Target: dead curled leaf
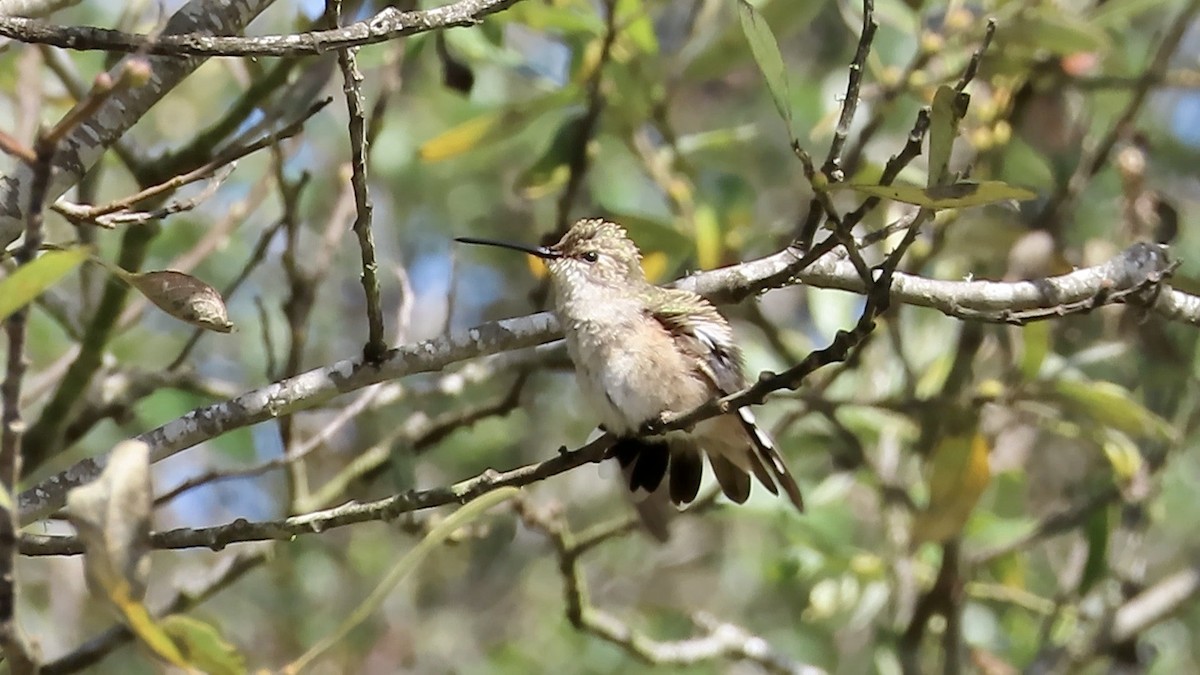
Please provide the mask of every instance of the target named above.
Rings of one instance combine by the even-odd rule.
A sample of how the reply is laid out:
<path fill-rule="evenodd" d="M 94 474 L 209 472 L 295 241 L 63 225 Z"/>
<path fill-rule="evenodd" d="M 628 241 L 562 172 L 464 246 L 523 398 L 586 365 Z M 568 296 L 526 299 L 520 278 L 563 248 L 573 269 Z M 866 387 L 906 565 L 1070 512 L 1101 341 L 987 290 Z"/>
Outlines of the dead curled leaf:
<path fill-rule="evenodd" d="M 149 466 L 149 447 L 144 442 L 128 440 L 117 445 L 113 450 L 107 466 L 96 481 L 71 490 L 67 498 L 68 516 L 84 546 L 86 580 L 93 593 L 119 603 L 123 600 L 138 600 L 144 595 L 149 572 L 150 522 L 152 499 Z"/>
<path fill-rule="evenodd" d="M 197 278 L 187 274 L 170 270 L 162 270 L 128 275 L 124 278 L 149 300 L 165 312 L 178 319 L 200 328 L 228 334 L 235 328 L 229 317 L 224 300 L 216 289 Z"/>

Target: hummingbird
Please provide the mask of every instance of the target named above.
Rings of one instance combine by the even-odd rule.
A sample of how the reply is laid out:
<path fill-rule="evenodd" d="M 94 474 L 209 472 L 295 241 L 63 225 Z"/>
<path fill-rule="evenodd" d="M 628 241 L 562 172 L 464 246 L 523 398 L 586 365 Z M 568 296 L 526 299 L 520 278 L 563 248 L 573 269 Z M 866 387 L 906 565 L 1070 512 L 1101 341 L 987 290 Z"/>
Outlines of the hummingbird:
<path fill-rule="evenodd" d="M 496 240 L 460 236 L 457 242 L 502 247 L 527 253 L 545 260 L 553 289 L 554 305 L 584 398 L 599 414 L 602 428 L 617 439 L 609 453 L 618 460 L 633 492 L 657 493 L 665 478 L 670 500 L 680 506 L 692 502 L 699 492 L 705 454 L 724 495 L 737 504 L 747 501 L 751 490 L 750 474 L 771 493 L 778 496 L 780 487 L 797 510 L 805 509 L 800 489 L 772 442 L 746 407 L 699 422 L 693 429 L 670 431 L 660 436 L 644 437 L 639 434 L 646 423 L 663 419 L 663 415 L 686 412 L 718 397 L 736 392 L 746 385 L 741 355 L 729 323 L 708 300 L 692 291 L 659 287 L 647 282 L 640 263 L 641 253 L 622 227 L 606 219 L 588 218 L 577 221 L 555 245 L 537 247 Z"/>

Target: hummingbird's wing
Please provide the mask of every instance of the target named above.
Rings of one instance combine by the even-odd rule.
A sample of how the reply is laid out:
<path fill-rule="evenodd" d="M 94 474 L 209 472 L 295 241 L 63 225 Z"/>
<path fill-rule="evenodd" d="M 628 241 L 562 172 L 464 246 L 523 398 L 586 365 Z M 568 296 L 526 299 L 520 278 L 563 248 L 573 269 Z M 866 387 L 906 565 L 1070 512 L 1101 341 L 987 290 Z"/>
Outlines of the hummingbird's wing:
<path fill-rule="evenodd" d="M 694 356 L 698 371 L 712 383 L 716 395 L 727 395 L 741 389 L 745 384 L 741 354 L 735 343 L 731 326 L 712 304 L 699 295 L 685 290 L 657 288 L 649 303 L 651 315 L 672 335 L 681 350 Z M 761 484 L 774 494 L 778 494 L 777 483 L 800 512 L 805 509 L 798 485 L 769 437 L 757 424 L 750 409 L 743 407 L 734 412 L 749 437 L 754 451 L 747 453 L 751 469 Z M 719 480 L 723 470 L 733 466 L 719 468 L 715 457 L 710 457 Z M 731 489 L 744 500 L 740 484 L 729 482 Z M 727 481 L 721 480 L 722 488 L 730 498 L 735 498 L 725 489 Z"/>

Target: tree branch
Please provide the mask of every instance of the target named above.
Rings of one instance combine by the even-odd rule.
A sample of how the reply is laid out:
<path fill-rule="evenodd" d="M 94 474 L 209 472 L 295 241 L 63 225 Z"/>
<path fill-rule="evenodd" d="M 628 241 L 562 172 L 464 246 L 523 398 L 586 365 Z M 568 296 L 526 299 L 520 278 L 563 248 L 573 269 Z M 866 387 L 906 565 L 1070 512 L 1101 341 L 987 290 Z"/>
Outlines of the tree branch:
<path fill-rule="evenodd" d="M 154 462 L 229 431 L 313 407 L 339 395 L 379 382 L 422 372 L 431 372 L 465 359 L 529 347 L 556 339 L 561 335 L 555 316 L 546 312 L 486 324 L 389 351 L 384 361 L 376 366 L 362 364 L 361 358 L 348 359 L 287 378 L 233 399 L 205 406 L 137 437 L 151 446 Z M 895 272 L 890 289 L 890 301 L 933 308 L 955 317 L 995 323 L 1020 323 L 1087 311 L 1106 304 L 1133 302 L 1169 319 L 1200 325 L 1200 298 L 1170 288 L 1162 282 L 1171 265 L 1164 247 L 1137 243 L 1108 262 L 1060 276 L 1022 282 L 966 281 L 941 281 Z M 767 289 L 800 283 L 861 293 L 867 291 L 854 267 L 833 251 L 801 271 L 792 268 L 797 259 L 790 249 L 761 259 L 688 277 L 676 283 L 722 302 L 736 301 Z M 104 466 L 104 457 L 83 460 L 20 495 L 20 511 L 24 522 L 41 517 L 64 503 L 66 491 L 93 479 Z"/>
<path fill-rule="evenodd" d="M 150 77 L 144 85 L 117 92 L 106 100 L 63 139 L 54 161 L 54 167 L 46 194 L 46 201 L 53 201 L 81 178 L 114 142 L 120 138 L 154 105 L 206 60 L 200 57 L 182 58 L 145 58 L 149 65 Z M 234 2 L 211 0 L 191 0 L 171 17 L 158 39 L 168 38 L 170 34 L 187 34 L 193 36 L 209 33 L 236 34 L 269 5 L 272 0 L 241 0 Z M 33 176 L 30 167 L 22 165 L 10 176 L 0 177 L 0 248 L 4 248 L 20 235 Z M 21 31 L 5 30 L 17 25 L 46 26 L 41 22 L 15 18 L 0 18 L 0 33 L 18 39 Z M 125 70 L 123 61 L 109 71 L 114 80 Z M 143 35 L 142 46 L 146 46 L 152 38 Z M 69 32 L 87 29 L 65 29 Z"/>
<path fill-rule="evenodd" d="M 250 37 L 231 36 L 236 30 L 226 31 L 220 36 L 208 35 L 201 29 L 186 33 L 175 31 L 171 34 L 155 37 L 101 28 L 64 26 L 21 18 L 0 18 L 0 35 L 29 43 L 47 44 L 68 49 L 145 53 L 174 56 L 291 56 L 320 54 L 339 49 L 378 43 L 437 29 L 475 25 L 486 16 L 506 9 L 521 0 L 460 0 L 449 5 L 418 11 L 402 11 L 393 7 L 387 7 L 368 19 L 339 28 L 301 33 Z"/>

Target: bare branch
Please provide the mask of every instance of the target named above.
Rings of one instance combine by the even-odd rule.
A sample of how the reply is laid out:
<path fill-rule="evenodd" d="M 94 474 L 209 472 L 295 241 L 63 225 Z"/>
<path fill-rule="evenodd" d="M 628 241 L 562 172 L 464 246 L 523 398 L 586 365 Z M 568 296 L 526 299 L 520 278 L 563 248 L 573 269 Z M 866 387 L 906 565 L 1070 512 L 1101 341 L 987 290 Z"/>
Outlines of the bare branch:
<path fill-rule="evenodd" d="M 378 43 L 437 29 L 475 25 L 486 16 L 506 9 L 521 0 L 460 0 L 449 5 L 421 11 L 403 11 L 389 6 L 370 18 L 341 28 L 294 34 L 247 37 L 230 36 L 234 31 L 225 31 L 221 36 L 209 35 L 201 27 L 186 33 L 167 30 L 171 34 L 154 37 L 101 28 L 62 26 L 26 19 L 0 17 L 0 35 L 24 42 L 51 45 L 70 49 L 127 52 L 143 51 L 147 53 L 175 56 L 291 56 L 319 54 L 339 49 Z"/>

